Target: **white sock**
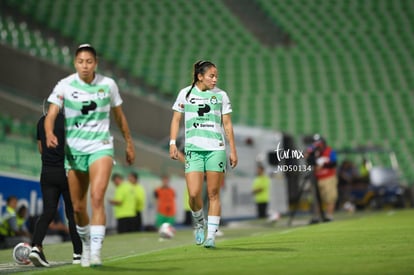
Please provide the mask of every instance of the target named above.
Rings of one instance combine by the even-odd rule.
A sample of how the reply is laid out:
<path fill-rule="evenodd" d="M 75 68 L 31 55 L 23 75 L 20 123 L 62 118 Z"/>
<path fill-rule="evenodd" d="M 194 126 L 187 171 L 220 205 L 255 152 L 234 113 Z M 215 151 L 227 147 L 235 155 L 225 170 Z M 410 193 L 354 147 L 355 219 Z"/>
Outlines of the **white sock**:
<path fill-rule="evenodd" d="M 200 210 L 196 211 L 191 211 L 193 219 L 195 223 L 196 224 L 200 224 L 204 225 L 204 215 L 202 207 Z"/>
<path fill-rule="evenodd" d="M 77 232 L 81 240 L 83 245 L 89 245 L 90 243 L 90 226 L 88 225 L 82 227 L 77 225 L 76 224 Z"/>
<path fill-rule="evenodd" d="M 103 239 L 104 241 L 106 227 L 103 225 L 91 225 L 90 228 L 91 255 L 96 255 L 100 256 L 100 252 L 102 247 Z"/>
<path fill-rule="evenodd" d="M 212 238 L 210 239 L 215 239 L 216 231 L 217 233 L 220 221 L 220 216 L 208 216 L 207 227 L 207 239 Z"/>

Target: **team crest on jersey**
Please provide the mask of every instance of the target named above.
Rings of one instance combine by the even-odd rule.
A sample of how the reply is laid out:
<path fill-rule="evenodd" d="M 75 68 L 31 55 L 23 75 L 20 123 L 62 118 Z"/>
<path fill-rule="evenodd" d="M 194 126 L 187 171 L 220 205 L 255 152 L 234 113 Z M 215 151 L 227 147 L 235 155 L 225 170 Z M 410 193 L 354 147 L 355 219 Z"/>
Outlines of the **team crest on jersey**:
<path fill-rule="evenodd" d="M 214 105 L 218 103 L 217 97 L 216 96 L 212 96 L 210 99 L 210 103 Z"/>
<path fill-rule="evenodd" d="M 99 89 L 97 93 L 98 100 L 99 99 L 104 99 L 105 97 L 105 91 L 103 89 Z"/>

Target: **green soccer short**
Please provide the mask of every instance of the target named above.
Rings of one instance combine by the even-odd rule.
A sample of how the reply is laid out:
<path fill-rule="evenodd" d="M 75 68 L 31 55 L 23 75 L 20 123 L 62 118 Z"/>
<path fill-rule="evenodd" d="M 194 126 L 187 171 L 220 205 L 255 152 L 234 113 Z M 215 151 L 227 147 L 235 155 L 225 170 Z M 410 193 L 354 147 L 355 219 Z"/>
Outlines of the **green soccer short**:
<path fill-rule="evenodd" d="M 88 172 L 89 170 L 90 165 L 95 161 L 101 158 L 107 156 L 111 156 L 109 157 L 113 158 L 114 153 L 113 149 L 108 149 L 85 155 L 67 155 L 65 161 L 65 168 L 68 170 L 74 170 L 84 172 Z"/>
<path fill-rule="evenodd" d="M 204 172 L 208 171 L 221 172 L 225 172 L 226 168 L 227 160 L 226 151 L 222 150 L 216 151 L 186 151 L 185 156 L 185 173 L 194 172 Z"/>

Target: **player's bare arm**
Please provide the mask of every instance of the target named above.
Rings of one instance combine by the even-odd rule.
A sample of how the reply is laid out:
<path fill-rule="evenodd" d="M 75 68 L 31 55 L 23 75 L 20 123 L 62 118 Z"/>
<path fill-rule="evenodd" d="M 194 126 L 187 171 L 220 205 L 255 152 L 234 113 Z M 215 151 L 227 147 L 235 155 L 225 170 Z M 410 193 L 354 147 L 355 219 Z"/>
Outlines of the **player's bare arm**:
<path fill-rule="evenodd" d="M 170 145 L 169 149 L 170 157 L 175 160 L 181 160 L 179 154 L 177 147 L 175 143 L 176 139 L 178 135 L 180 122 L 182 117 L 182 115 L 180 112 L 174 111 L 173 114 L 170 127 Z"/>
<path fill-rule="evenodd" d="M 135 147 L 131 136 L 129 127 L 125 116 L 121 106 L 118 106 L 111 109 L 114 115 L 115 120 L 123 136 L 126 143 L 126 160 L 129 165 L 133 164 L 135 160 Z"/>
<path fill-rule="evenodd" d="M 233 128 L 230 114 L 226 114 L 222 116 L 224 131 L 230 147 L 230 164 L 232 168 L 236 168 L 238 160 L 236 147 L 235 145 Z"/>
<path fill-rule="evenodd" d="M 58 140 L 56 136 L 54 134 L 54 126 L 57 115 L 59 112 L 59 106 L 58 106 L 54 104 L 50 104 L 45 120 L 44 124 L 46 139 L 46 146 L 49 148 L 56 148 L 58 145 Z"/>

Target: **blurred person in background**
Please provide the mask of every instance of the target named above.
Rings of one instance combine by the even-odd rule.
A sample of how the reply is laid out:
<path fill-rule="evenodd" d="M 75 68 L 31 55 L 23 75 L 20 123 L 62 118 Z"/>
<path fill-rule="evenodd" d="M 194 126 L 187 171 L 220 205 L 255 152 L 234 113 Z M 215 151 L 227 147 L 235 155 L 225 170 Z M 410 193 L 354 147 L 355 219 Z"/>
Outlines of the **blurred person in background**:
<path fill-rule="evenodd" d="M 185 175 L 189 196 L 189 200 L 195 227 L 195 240 L 197 245 L 203 244 L 207 248 L 214 248 L 216 233 L 219 227 L 221 214 L 220 189 L 223 182 L 227 161 L 223 128 L 230 147 L 230 165 L 233 169 L 237 164 L 237 155 L 231 118 L 231 104 L 226 92 L 216 88 L 218 73 L 216 66 L 211 61 L 199 61 L 194 64 L 193 71 L 193 80 L 191 85 L 181 90 L 172 108 L 174 112 L 171 120 L 170 131 L 170 158 L 179 160 L 179 151 L 176 145 L 176 140 L 179 132 L 180 122 L 184 116 L 185 122 Z M 209 205 L 207 221 L 206 222 L 203 212 L 202 187 L 206 175 Z M 207 228 L 207 238 L 204 232 Z"/>
<path fill-rule="evenodd" d="M 136 231 L 135 224 L 136 214 L 135 191 L 133 186 L 128 182 L 124 180 L 121 174 L 115 173 L 112 176 L 112 181 L 116 187 L 113 199 L 108 202 L 114 207 L 114 215 L 117 220 L 117 233 L 124 233 Z"/>
<path fill-rule="evenodd" d="M 170 179 L 168 175 L 163 175 L 161 178 L 162 182 L 161 186 L 155 189 L 154 194 L 155 199 L 156 197 L 157 203 L 156 228 L 158 228 L 164 223 L 169 223 L 173 226 L 175 224 L 176 206 L 176 201 L 175 203 L 176 196 L 175 191 L 170 185 Z"/>
<path fill-rule="evenodd" d="M 325 217 L 322 217 L 324 222 L 331 221 L 333 220 L 336 202 L 338 198 L 338 192 L 337 187 L 338 181 L 336 165 L 337 167 L 337 155 L 335 151 L 329 146 L 324 138 L 319 135 L 314 135 L 314 141 L 312 145 L 312 150 L 314 150 L 315 158 L 314 173 L 316 178 L 319 191 L 322 203 L 325 207 Z M 315 223 L 319 222 L 319 219 L 313 218 L 310 223 Z M 316 205 L 316 209 L 320 210 L 318 205 Z"/>
<path fill-rule="evenodd" d="M 359 180 L 362 182 L 369 183 L 369 175 L 371 167 L 371 164 L 368 159 L 364 158 L 363 158 L 359 167 Z"/>
<path fill-rule="evenodd" d="M 351 198 L 351 193 L 353 186 L 355 182 L 358 178 L 358 172 L 353 162 L 347 159 L 346 159 L 338 166 L 338 195 L 337 208 L 342 208 L 346 202 L 350 202 Z"/>
<path fill-rule="evenodd" d="M 28 213 L 28 209 L 26 205 L 22 205 L 18 207 L 17 214 L 16 216 L 18 229 L 21 232 L 25 232 L 25 235 L 31 237 L 31 235 L 28 229 L 27 224 Z"/>
<path fill-rule="evenodd" d="M 257 218 L 267 218 L 267 213 L 268 205 L 270 197 L 270 181 L 271 183 L 270 176 L 266 175 L 265 170 L 262 164 L 257 164 L 257 173 L 252 186 L 252 192 L 257 208 Z"/>
<path fill-rule="evenodd" d="M 44 126 L 46 115 L 43 115 L 39 120 L 37 126 L 37 138 L 38 150 L 41 155 L 42 165 L 40 180 L 43 204 L 43 209 L 42 213 L 37 220 L 34 229 L 32 241 L 32 250 L 29 257 L 35 266 L 44 267 L 50 266 L 43 252 L 43 242 L 46 235 L 51 226 L 55 225 L 52 221 L 54 220 L 58 207 L 60 198 L 62 195 L 65 205 L 65 209 L 69 227 L 69 232 L 71 237 L 73 249 L 73 263 L 79 265 L 82 251 L 82 246 L 80 238 L 76 231 L 76 227 L 66 172 L 64 165 L 65 153 L 65 141 L 64 118 L 62 112 L 57 112 L 54 123 L 53 132 L 59 144 L 53 148 L 47 147 L 46 142 L 46 135 Z"/>
<path fill-rule="evenodd" d="M 114 153 L 113 138 L 110 133 L 111 113 L 126 142 L 126 162 L 130 165 L 134 163 L 135 157 L 135 149 L 127 121 L 122 108 L 122 101 L 117 84 L 113 79 L 102 75 L 95 72 L 98 62 L 96 50 L 90 44 L 81 44 L 75 52 L 74 65 L 76 72 L 59 81 L 48 99 L 50 104 L 45 121 L 46 142 L 47 148 L 56 148 L 60 143 L 53 132 L 55 119 L 60 110 L 63 109 L 65 114 L 66 146 L 66 160 L 65 164 L 68 171 L 68 177 L 78 233 L 82 241 L 82 254 L 81 265 L 85 267 L 90 266 L 94 267 L 102 265 L 101 256 L 101 251 L 106 231 L 105 194 L 109 183 L 114 161 Z M 90 220 L 87 208 L 87 199 L 89 187 L 92 213 Z"/>
<path fill-rule="evenodd" d="M 131 185 L 132 183 L 133 189 L 133 191 L 135 195 L 135 221 L 134 223 L 135 231 L 142 231 L 143 229 L 143 218 L 142 218 L 146 203 L 146 192 L 143 186 L 139 181 L 139 176 L 137 172 L 131 172 L 128 176 L 128 180 Z"/>
<path fill-rule="evenodd" d="M 10 248 L 21 242 L 25 242 L 30 243 L 30 233 L 25 230 L 19 229 L 18 224 L 18 219 L 16 211 L 17 207 L 18 200 L 16 196 L 9 196 L 6 200 L 6 210 L 4 214 L 0 218 L 0 248 Z"/>

